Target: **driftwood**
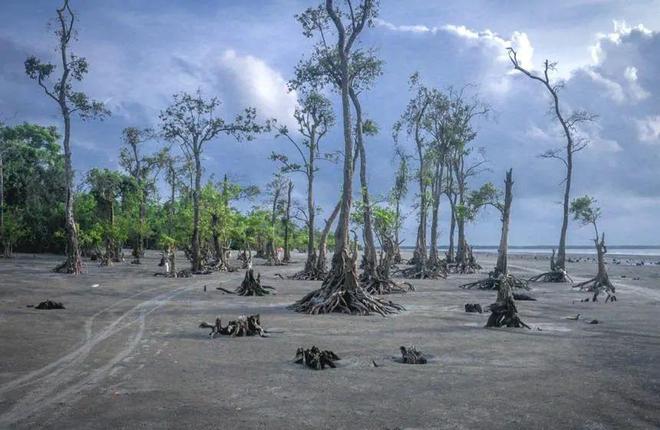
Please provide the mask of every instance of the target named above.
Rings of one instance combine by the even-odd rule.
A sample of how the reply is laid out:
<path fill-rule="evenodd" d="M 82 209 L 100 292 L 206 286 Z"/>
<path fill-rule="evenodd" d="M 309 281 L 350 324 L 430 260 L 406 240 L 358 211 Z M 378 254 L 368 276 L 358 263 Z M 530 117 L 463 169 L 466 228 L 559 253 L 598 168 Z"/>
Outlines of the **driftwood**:
<path fill-rule="evenodd" d="M 40 302 L 36 307 L 35 305 L 35 309 L 45 310 L 64 309 L 65 309 L 63 303 L 49 300 L 45 300 L 47 301 Z"/>
<path fill-rule="evenodd" d="M 469 304 L 465 304 L 465 312 L 470 313 L 483 313 L 483 310 L 480 304 L 473 304 L 467 303 Z"/>
<path fill-rule="evenodd" d="M 400 349 L 402 355 L 401 362 L 407 364 L 426 364 L 427 360 L 421 351 L 419 351 L 413 346 L 406 348 L 403 346 L 401 346 Z"/>
<path fill-rule="evenodd" d="M 524 327 L 530 329 L 530 327 L 521 320 L 518 315 L 512 292 L 512 286 L 504 276 L 498 290 L 497 301 L 489 306 L 491 313 L 485 327 L 512 327 L 519 328 Z"/>
<path fill-rule="evenodd" d="M 241 316 L 236 320 L 229 321 L 228 326 L 223 327 L 220 318 L 216 318 L 215 323 L 211 324 L 204 322 L 200 323 L 199 328 L 210 328 L 211 332 L 208 334 L 213 338 L 222 335 L 233 336 L 231 337 L 254 336 L 267 337 L 268 332 L 261 327 L 260 322 L 260 314 L 245 316 Z"/>
<path fill-rule="evenodd" d="M 254 270 L 250 268 L 246 271 L 244 279 L 239 287 L 233 291 L 225 289 L 221 287 L 216 287 L 216 289 L 229 294 L 234 294 L 244 296 L 263 296 L 272 293 L 268 290 L 274 290 L 274 288 L 270 286 L 261 285 L 260 273 L 255 278 L 254 274 Z"/>
<path fill-rule="evenodd" d="M 309 349 L 298 348 L 294 360 L 295 364 L 301 364 L 310 368 L 317 370 L 325 369 L 326 366 L 333 368 L 337 367 L 334 362 L 341 359 L 333 352 L 329 350 L 321 350 L 315 346 Z"/>
<path fill-rule="evenodd" d="M 345 249 L 342 253 L 335 255 L 337 261 L 333 262 L 333 267 L 320 288 L 311 292 L 289 307 L 297 312 L 316 314 L 338 312 L 351 314 L 366 315 L 377 313 L 384 316 L 404 310 L 403 306 L 373 296 L 360 286 L 355 267 L 357 255 L 354 251 L 353 257 L 349 257 Z"/>

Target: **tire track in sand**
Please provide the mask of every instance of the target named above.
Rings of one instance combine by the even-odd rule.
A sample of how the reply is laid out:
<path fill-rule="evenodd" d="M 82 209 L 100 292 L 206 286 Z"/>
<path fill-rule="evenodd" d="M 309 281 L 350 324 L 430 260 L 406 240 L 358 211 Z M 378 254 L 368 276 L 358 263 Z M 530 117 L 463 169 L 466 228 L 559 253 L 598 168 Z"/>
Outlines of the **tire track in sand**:
<path fill-rule="evenodd" d="M 20 378 L 3 385 L 0 389 L 0 395 L 28 387 L 26 392 L 20 395 L 8 410 L 0 416 L 0 429 L 45 411 L 51 405 L 73 400 L 85 390 L 93 388 L 105 377 L 115 365 L 126 358 L 138 345 L 144 334 L 146 316 L 157 310 L 175 297 L 194 287 L 186 286 L 155 296 L 136 305 L 102 328 L 96 335 L 92 333 L 93 320 L 105 312 L 141 293 L 122 300 L 90 317 L 86 323 L 86 341 L 78 348 L 57 360 Z M 90 370 L 83 370 L 82 365 L 95 348 L 108 339 L 131 327 L 137 323 L 137 329 L 120 350 L 102 364 L 96 365 Z"/>

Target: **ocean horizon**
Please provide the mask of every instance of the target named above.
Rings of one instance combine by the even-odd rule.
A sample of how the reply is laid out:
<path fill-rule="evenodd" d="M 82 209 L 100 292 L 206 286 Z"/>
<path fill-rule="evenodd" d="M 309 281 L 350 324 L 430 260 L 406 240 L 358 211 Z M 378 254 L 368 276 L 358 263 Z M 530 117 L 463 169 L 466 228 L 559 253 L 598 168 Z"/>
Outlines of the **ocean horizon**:
<path fill-rule="evenodd" d="M 608 256 L 660 256 L 660 245 L 613 245 L 608 247 Z M 525 254 L 529 253 L 538 254 L 552 254 L 552 250 L 557 248 L 556 246 L 546 245 L 538 245 L 516 246 L 508 246 L 509 253 L 514 254 Z M 567 255 L 573 255 L 596 254 L 594 246 L 582 245 L 572 245 L 566 247 Z M 472 245 L 473 251 L 490 252 L 497 252 L 498 245 Z M 414 246 L 402 246 L 401 249 L 410 250 L 414 249 Z M 447 246 L 440 246 L 438 250 L 447 251 Z"/>

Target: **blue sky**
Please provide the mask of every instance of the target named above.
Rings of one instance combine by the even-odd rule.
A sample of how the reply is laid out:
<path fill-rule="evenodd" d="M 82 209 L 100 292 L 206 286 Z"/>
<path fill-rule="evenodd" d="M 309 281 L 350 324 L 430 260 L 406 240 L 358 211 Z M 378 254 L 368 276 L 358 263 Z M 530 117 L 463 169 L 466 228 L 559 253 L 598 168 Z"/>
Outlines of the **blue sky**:
<path fill-rule="evenodd" d="M 583 108 L 599 115 L 598 121 L 583 131 L 590 147 L 577 154 L 573 196 L 589 194 L 597 198 L 603 211 L 602 227 L 611 244 L 660 244 L 656 220 L 660 219 L 660 94 L 660 1 L 613 2 L 596 0 L 540 1 L 381 1 L 379 22 L 360 39 L 364 46 L 375 47 L 385 62 L 383 75 L 363 98 L 365 113 L 379 124 L 381 133 L 367 141 L 372 193 L 385 194 L 392 183 L 393 143 L 390 130 L 408 102 L 407 78 L 418 70 L 426 84 L 444 88 L 471 84 L 494 112 L 489 119 L 479 121 L 476 146 L 485 148 L 490 170 L 474 179 L 473 187 L 490 180 L 500 186 L 506 168 L 514 168 L 515 192 L 511 241 L 513 245 L 555 244 L 561 220 L 562 166 L 558 161 L 539 159 L 538 154 L 563 143 L 553 118 L 547 114 L 549 101 L 539 85 L 512 72 L 504 48 L 514 46 L 529 67 L 539 68 L 546 57 L 559 63 L 557 77 L 567 80 L 562 97 L 565 110 Z M 286 91 L 286 82 L 300 58 L 311 51 L 311 42 L 303 37 L 293 16 L 316 2 L 287 0 L 255 1 L 91 1 L 71 0 L 79 16 L 79 38 L 72 50 L 90 61 L 90 72 L 81 88 L 108 104 L 114 115 L 104 123 L 75 121 L 73 133 L 74 163 L 79 178 L 92 166 L 117 168 L 122 128 L 157 126 L 157 113 L 167 105 L 173 93 L 200 89 L 206 94 L 220 97 L 227 117 L 247 106 L 255 106 L 259 114 L 290 124 L 297 97 Z M 5 24 L 0 30 L 0 117 L 10 123 L 29 121 L 60 125 L 56 108 L 23 73 L 23 62 L 29 54 L 52 59 L 55 43 L 48 26 L 59 0 L 5 0 L 1 8 Z M 223 137 L 208 146 L 205 162 L 206 176 L 229 174 L 234 180 L 264 186 L 276 166 L 266 158 L 274 150 L 288 152 L 287 142 L 267 136 L 241 144 Z M 323 165 L 319 177 L 317 201 L 326 216 L 338 195 L 339 166 Z M 497 244 L 499 237 L 499 216 L 487 210 L 468 230 L 468 239 L 475 244 Z M 588 246 L 592 232 L 572 222 L 568 243 Z M 327 151 L 342 148 L 341 135 L 335 129 L 324 141 Z M 404 233 L 408 245 L 414 244 L 415 213 L 409 214 Z M 297 198 L 303 201 L 303 177 L 297 177 Z M 443 221 L 441 233 L 443 243 L 448 229 Z M 413 202 L 415 189 L 412 183 L 408 204 Z M 448 207 L 444 201 L 440 207 L 446 218 Z"/>

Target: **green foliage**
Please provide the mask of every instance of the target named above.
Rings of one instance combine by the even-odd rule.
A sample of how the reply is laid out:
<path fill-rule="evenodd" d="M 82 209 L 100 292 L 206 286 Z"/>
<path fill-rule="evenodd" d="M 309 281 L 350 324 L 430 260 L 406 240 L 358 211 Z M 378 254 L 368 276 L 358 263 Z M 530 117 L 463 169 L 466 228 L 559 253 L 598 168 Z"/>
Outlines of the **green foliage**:
<path fill-rule="evenodd" d="M 601 215 L 601 209 L 595 205 L 598 203 L 595 199 L 587 195 L 580 197 L 573 200 L 570 205 L 570 213 L 572 213 L 575 220 L 579 222 L 583 225 L 591 224 L 595 226 L 597 221 Z"/>

